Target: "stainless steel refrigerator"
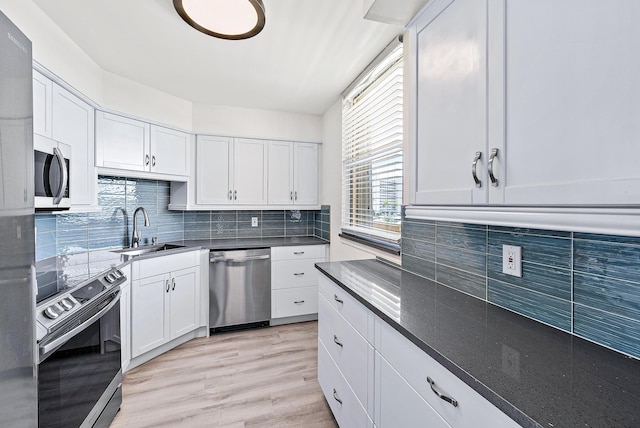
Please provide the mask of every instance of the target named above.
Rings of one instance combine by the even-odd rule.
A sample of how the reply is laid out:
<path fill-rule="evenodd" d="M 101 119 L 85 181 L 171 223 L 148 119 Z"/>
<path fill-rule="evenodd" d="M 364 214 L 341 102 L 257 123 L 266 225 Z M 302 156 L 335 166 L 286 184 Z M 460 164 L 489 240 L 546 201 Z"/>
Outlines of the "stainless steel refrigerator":
<path fill-rule="evenodd" d="M 31 44 L 25 35 L 0 11 L 0 427 L 37 427 L 37 373 L 35 359 L 35 271 L 34 267 L 35 245 L 33 183 L 32 67 Z"/>

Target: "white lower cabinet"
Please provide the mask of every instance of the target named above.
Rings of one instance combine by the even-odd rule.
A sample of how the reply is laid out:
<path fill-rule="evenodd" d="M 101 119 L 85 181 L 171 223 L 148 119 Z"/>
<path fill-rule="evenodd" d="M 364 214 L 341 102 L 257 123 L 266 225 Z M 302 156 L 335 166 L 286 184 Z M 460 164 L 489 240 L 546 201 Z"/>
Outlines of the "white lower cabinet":
<path fill-rule="evenodd" d="M 128 278 L 127 281 L 121 284 L 120 315 L 120 332 L 121 354 L 121 364 L 123 372 L 127 370 L 131 359 L 131 343 L 130 339 L 131 325 L 131 282 Z M 130 277 L 129 268 L 128 266 L 121 270 L 125 270 L 125 276 Z"/>
<path fill-rule="evenodd" d="M 271 297 L 272 311 L 271 318 L 274 319 L 316 314 L 318 310 L 318 272 L 314 264 L 326 261 L 327 245 L 310 245 L 303 246 L 274 247 L 271 251 L 271 282 L 272 292 Z"/>
<path fill-rule="evenodd" d="M 318 376 L 324 395 L 340 426 L 344 428 L 366 426 L 373 421 L 378 428 L 412 427 L 449 428 L 515 428 L 519 425 L 386 322 L 375 315 L 346 291 L 324 275 L 320 275 L 320 295 L 318 321 L 318 331 L 319 337 Z"/>
<path fill-rule="evenodd" d="M 198 328 L 200 323 L 200 288 L 198 252 L 189 252 L 134 262 L 132 267 L 133 275 L 131 290 L 131 357 L 134 358 L 152 350 L 182 335 Z"/>

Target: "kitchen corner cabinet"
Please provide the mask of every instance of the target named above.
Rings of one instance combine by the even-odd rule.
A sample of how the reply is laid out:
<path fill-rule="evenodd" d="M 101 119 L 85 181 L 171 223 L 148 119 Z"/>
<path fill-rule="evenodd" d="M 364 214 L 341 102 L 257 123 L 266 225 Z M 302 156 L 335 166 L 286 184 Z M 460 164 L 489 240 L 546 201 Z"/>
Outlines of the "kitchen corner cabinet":
<path fill-rule="evenodd" d="M 313 143 L 270 141 L 269 146 L 268 191 L 268 204 L 273 205 L 317 205 L 318 201 L 318 145 Z"/>
<path fill-rule="evenodd" d="M 154 125 L 126 117 L 101 111 L 96 111 L 96 166 L 100 167 L 166 175 L 171 176 L 187 176 L 189 172 L 190 135 L 186 133 Z"/>
<path fill-rule="evenodd" d="M 268 145 L 266 141 L 252 139 L 206 136 L 198 135 L 196 142 L 196 203 L 200 205 L 267 205 L 267 180 Z"/>
<path fill-rule="evenodd" d="M 93 107 L 34 69 L 33 74 L 33 117 L 34 133 L 71 146 L 72 154 L 70 169 L 71 211 L 95 210 L 97 206 L 97 174 L 94 164 L 94 111 Z"/>
<path fill-rule="evenodd" d="M 409 69 L 417 70 L 410 75 L 412 89 L 409 105 L 417 128 L 410 130 L 409 158 L 415 159 L 415 168 L 408 172 L 409 192 L 412 204 L 441 205 L 603 206 L 640 204 L 640 170 L 635 162 L 640 156 L 638 116 L 640 112 L 640 86 L 636 84 L 640 69 L 640 59 L 627 54 L 640 50 L 640 28 L 633 24 L 640 18 L 640 9 L 626 4 L 614 6 L 603 1 L 586 7 L 580 0 L 569 0 L 558 4 L 514 1 L 435 0 L 428 5 L 409 27 Z"/>
<path fill-rule="evenodd" d="M 320 301 L 318 319 L 318 379 L 326 399 L 340 427 L 375 425 L 379 428 L 409 427 L 468 428 L 515 428 L 520 426 L 396 330 L 327 277 L 321 274 L 319 280 Z M 435 391 L 458 402 L 456 406 L 437 395 Z"/>
<path fill-rule="evenodd" d="M 271 319 L 277 319 L 314 314 L 318 313 L 318 272 L 314 264 L 326 261 L 326 255 L 327 249 L 325 245 L 311 245 L 305 246 L 272 247 L 271 252 Z"/>
<path fill-rule="evenodd" d="M 131 357 L 134 358 L 152 350 L 184 334 L 197 329 L 200 324 L 200 288 L 198 251 L 160 257 L 134 262 L 132 266 L 131 305 Z"/>

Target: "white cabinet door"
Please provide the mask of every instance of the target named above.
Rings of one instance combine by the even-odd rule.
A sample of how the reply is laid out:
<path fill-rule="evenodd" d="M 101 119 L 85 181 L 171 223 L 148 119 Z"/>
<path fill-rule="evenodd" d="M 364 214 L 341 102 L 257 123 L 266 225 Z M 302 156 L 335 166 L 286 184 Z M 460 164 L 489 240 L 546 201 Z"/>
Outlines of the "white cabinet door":
<path fill-rule="evenodd" d="M 150 147 L 150 126 L 146 123 L 121 116 L 99 111 L 96 114 L 96 166 L 101 167 L 114 168 L 138 171 L 147 171 L 151 162 Z"/>
<path fill-rule="evenodd" d="M 169 317 L 165 316 L 169 302 L 170 277 L 167 273 L 132 281 L 132 311 L 131 315 L 132 335 L 132 359 L 167 342 L 170 338 L 169 323 Z"/>
<path fill-rule="evenodd" d="M 158 173 L 187 176 L 189 172 L 189 158 L 190 136 L 186 133 L 154 125 L 150 125 L 150 146 L 151 160 L 150 171 Z"/>
<path fill-rule="evenodd" d="M 33 70 L 33 132 L 46 137 L 52 138 L 52 110 L 53 84 L 51 80 L 35 70 Z"/>
<path fill-rule="evenodd" d="M 270 141 L 269 146 L 268 177 L 268 203 L 271 205 L 289 205 L 293 204 L 293 191 L 294 187 L 293 178 L 294 172 L 293 143 L 277 141 Z"/>
<path fill-rule="evenodd" d="M 71 146 L 72 156 L 70 170 L 71 206 L 77 208 L 84 206 L 97 206 L 97 192 L 96 188 L 97 174 L 94 162 L 94 108 L 88 104 L 58 85 L 53 83 L 53 139 Z"/>
<path fill-rule="evenodd" d="M 486 0 L 436 0 L 417 22 L 414 29 L 415 47 L 417 106 L 416 121 L 417 133 L 414 150 L 416 165 L 412 184 L 416 204 L 466 204 L 487 202 L 486 162 L 487 132 L 487 4 Z M 480 188 L 476 187 L 471 171 L 476 152 L 482 153 L 476 169 L 482 182 Z"/>
<path fill-rule="evenodd" d="M 120 330 L 121 352 L 121 365 L 124 372 L 127 368 L 131 359 L 131 344 L 130 340 L 131 328 L 131 299 L 130 295 L 131 287 L 129 280 L 121 286 L 120 317 Z"/>
<path fill-rule="evenodd" d="M 198 268 L 193 267 L 191 268 L 182 270 L 171 273 L 170 311 L 169 311 L 171 333 L 170 338 L 172 339 L 194 330 L 199 326 L 200 304 L 199 293 Z"/>
<path fill-rule="evenodd" d="M 196 146 L 196 200 L 197 204 L 210 205 L 231 204 L 233 202 L 232 197 L 232 171 L 231 167 L 233 158 L 233 143 L 231 138 L 223 137 L 198 136 Z"/>
<path fill-rule="evenodd" d="M 268 146 L 267 142 L 259 140 L 235 138 L 234 148 L 233 203 L 244 205 L 263 205 L 267 203 L 267 176 Z"/>
<path fill-rule="evenodd" d="M 378 428 L 392 428 L 396 427 L 411 428 L 420 428 L 424 427 L 435 428 L 451 428 L 448 423 L 399 375 L 389 363 L 376 352 L 375 357 L 376 376 L 375 399 L 375 423 Z"/>
<path fill-rule="evenodd" d="M 318 145 L 311 143 L 295 143 L 294 148 L 294 201 L 296 205 L 316 205 L 318 202 Z"/>
<path fill-rule="evenodd" d="M 531 2 L 507 0 L 504 26 L 506 41 L 500 40 L 489 48 L 504 51 L 507 161 L 505 174 L 499 178 L 504 180 L 504 203 L 518 205 L 607 205 L 640 203 L 640 143 L 640 102 L 640 86 L 637 79 L 640 74 L 640 57 L 629 53 L 640 51 L 640 9 L 631 2 L 585 2 L 578 0 Z"/>

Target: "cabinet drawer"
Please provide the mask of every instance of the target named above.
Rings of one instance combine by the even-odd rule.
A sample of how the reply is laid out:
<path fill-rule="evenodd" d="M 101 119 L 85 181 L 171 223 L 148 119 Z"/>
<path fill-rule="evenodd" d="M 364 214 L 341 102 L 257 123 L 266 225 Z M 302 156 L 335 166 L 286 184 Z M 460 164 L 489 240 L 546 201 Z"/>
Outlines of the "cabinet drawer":
<path fill-rule="evenodd" d="M 410 428 L 419 428 L 423 427 L 436 428 L 451 428 L 439 414 L 407 383 L 392 366 L 376 353 L 375 358 L 377 381 L 375 391 L 376 410 L 375 415 L 376 426 L 380 428 L 393 428 L 397 427 Z"/>
<path fill-rule="evenodd" d="M 189 252 L 167 255 L 139 261 L 132 264 L 132 275 L 134 279 L 144 278 L 166 272 L 185 269 L 199 265 L 198 254 L 199 256 L 199 251 L 189 251 Z"/>
<path fill-rule="evenodd" d="M 334 416 L 340 427 L 373 427 L 373 423 L 360 403 L 344 378 L 334 363 L 324 345 L 319 340 L 318 347 L 318 380 L 322 390 Z"/>
<path fill-rule="evenodd" d="M 275 312 L 271 317 L 275 318 L 295 316 L 318 313 L 318 294 L 317 287 L 301 287 L 296 288 L 277 290 L 272 291 L 272 298 L 275 303 Z"/>
<path fill-rule="evenodd" d="M 319 272 L 314 265 L 317 262 L 323 262 L 325 259 L 303 259 L 300 260 L 276 261 L 272 263 L 273 277 L 272 288 L 277 289 L 290 288 L 317 285 Z"/>
<path fill-rule="evenodd" d="M 376 343 L 376 349 L 381 355 L 422 397 L 434 409 L 452 426 L 457 428 L 502 427 L 517 428 L 517 424 L 476 392 L 423 351 L 382 320 L 376 318 L 376 333 L 380 343 Z M 426 377 L 430 377 L 435 382 L 435 386 L 441 393 L 453 398 L 459 403 L 457 407 L 439 398 L 431 389 Z"/>
<path fill-rule="evenodd" d="M 319 292 L 336 311 L 340 314 L 364 337 L 370 342 L 373 342 L 372 337 L 373 315 L 370 311 L 347 292 L 325 276 L 321 274 L 319 276 Z"/>
<path fill-rule="evenodd" d="M 373 410 L 372 402 L 374 397 L 368 395 L 369 391 L 374 391 L 369 382 L 373 379 L 373 359 L 374 351 L 372 346 L 339 314 L 330 305 L 324 297 L 320 295 L 318 310 L 318 337 L 349 384 L 353 391 L 365 408 Z"/>
<path fill-rule="evenodd" d="M 310 245 L 306 246 L 272 247 L 271 254 L 272 260 L 286 260 L 309 259 L 320 259 L 325 260 L 325 251 L 326 253 L 325 245 Z"/>

